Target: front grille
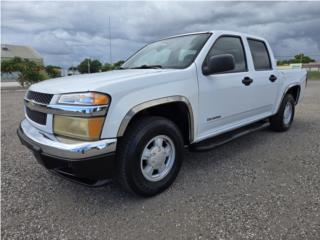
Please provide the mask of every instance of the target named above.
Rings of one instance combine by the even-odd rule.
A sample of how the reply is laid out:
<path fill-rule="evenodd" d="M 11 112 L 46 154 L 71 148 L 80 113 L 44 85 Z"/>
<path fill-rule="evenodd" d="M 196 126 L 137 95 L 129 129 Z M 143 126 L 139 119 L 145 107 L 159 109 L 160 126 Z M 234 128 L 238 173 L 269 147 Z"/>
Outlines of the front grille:
<path fill-rule="evenodd" d="M 53 96 L 53 94 L 49 94 L 36 92 L 32 91 L 28 91 L 26 98 L 29 100 L 34 100 L 36 102 L 44 104 L 49 104 Z"/>
<path fill-rule="evenodd" d="M 37 123 L 42 125 L 46 125 L 47 114 L 45 113 L 40 112 L 32 110 L 27 107 L 26 109 L 26 113 L 29 118 L 33 121 Z"/>

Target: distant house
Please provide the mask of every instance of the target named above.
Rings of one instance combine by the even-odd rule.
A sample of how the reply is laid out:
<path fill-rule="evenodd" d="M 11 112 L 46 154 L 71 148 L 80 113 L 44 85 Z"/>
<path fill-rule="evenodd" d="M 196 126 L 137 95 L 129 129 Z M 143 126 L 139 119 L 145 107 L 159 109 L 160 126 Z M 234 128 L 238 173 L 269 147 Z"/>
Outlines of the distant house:
<path fill-rule="evenodd" d="M 316 62 L 305 63 L 301 64 L 303 63 L 298 63 L 286 65 L 282 65 L 278 66 L 278 69 L 287 69 L 302 68 L 306 69 L 308 71 L 318 71 L 319 73 L 320 69 L 320 62 L 318 61 Z"/>
<path fill-rule="evenodd" d="M 277 66 L 277 68 L 281 70 L 282 69 L 300 69 L 302 68 L 302 64 L 300 63 L 292 63 L 290 64 Z"/>
<path fill-rule="evenodd" d="M 6 44 L 1 44 L 1 61 L 11 59 L 15 57 L 19 57 L 23 59 L 28 59 L 28 60 L 36 62 L 40 64 L 43 64 L 43 59 L 39 53 L 36 50 L 29 46 L 16 45 Z"/>
<path fill-rule="evenodd" d="M 307 63 L 302 65 L 302 67 L 308 70 L 309 71 L 320 71 L 320 63 L 319 61 L 317 62 L 313 62 Z"/>
<path fill-rule="evenodd" d="M 80 73 L 77 68 L 77 67 L 72 66 L 70 67 L 69 68 L 67 72 L 67 76 L 75 75 L 79 75 Z"/>

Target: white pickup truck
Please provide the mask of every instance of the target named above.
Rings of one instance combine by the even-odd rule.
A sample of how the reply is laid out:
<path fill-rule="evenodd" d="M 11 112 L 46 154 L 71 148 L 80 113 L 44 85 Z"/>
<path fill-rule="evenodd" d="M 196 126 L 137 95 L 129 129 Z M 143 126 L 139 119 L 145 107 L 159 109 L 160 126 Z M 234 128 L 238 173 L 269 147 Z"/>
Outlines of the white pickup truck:
<path fill-rule="evenodd" d="M 120 69 L 103 73 L 78 75 L 40 82 L 31 86 L 25 96 L 25 118 L 17 131 L 22 143 L 31 149 L 39 162 L 52 171 L 73 180 L 97 187 L 113 177 L 127 190 L 142 196 L 152 196 L 164 190 L 175 180 L 183 161 L 184 147 L 195 150 L 207 143 L 224 135 L 234 138 L 232 132 L 247 128 L 254 123 L 269 122 L 272 130 L 285 131 L 290 128 L 294 115 L 295 107 L 302 98 L 306 82 L 306 70 L 277 70 L 273 54 L 267 41 L 259 37 L 229 31 L 208 31 L 174 36 L 151 43 L 140 50 L 128 59 Z"/>

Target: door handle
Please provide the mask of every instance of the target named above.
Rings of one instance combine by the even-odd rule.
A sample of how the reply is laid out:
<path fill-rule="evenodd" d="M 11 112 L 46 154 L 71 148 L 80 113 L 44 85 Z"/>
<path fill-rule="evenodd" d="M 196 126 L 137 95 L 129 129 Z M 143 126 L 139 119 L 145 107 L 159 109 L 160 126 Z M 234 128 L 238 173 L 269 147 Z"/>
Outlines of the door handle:
<path fill-rule="evenodd" d="M 269 78 L 269 79 L 271 82 L 275 82 L 277 79 L 277 77 L 276 76 L 272 74 Z"/>
<path fill-rule="evenodd" d="M 253 81 L 254 80 L 249 77 L 244 77 L 244 79 L 242 81 L 243 84 L 247 86 L 249 86 Z"/>

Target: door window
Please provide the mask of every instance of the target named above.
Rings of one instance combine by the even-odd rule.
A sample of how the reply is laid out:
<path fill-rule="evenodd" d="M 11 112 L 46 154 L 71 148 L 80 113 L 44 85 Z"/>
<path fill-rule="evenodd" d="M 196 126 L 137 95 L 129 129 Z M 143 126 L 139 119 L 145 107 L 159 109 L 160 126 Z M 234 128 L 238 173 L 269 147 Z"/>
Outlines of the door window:
<path fill-rule="evenodd" d="M 235 60 L 235 69 L 227 72 L 227 73 L 236 72 L 240 72 L 247 71 L 247 67 L 245 55 L 243 45 L 241 40 L 240 37 L 228 36 L 225 36 L 221 37 L 217 40 L 216 41 L 211 49 L 208 54 L 207 59 L 208 59 L 213 56 L 224 54 L 232 54 Z"/>
<path fill-rule="evenodd" d="M 270 58 L 267 48 L 264 42 L 262 41 L 252 39 L 248 39 L 248 42 L 252 56 L 255 69 L 256 70 L 268 70 L 272 69 Z"/>

